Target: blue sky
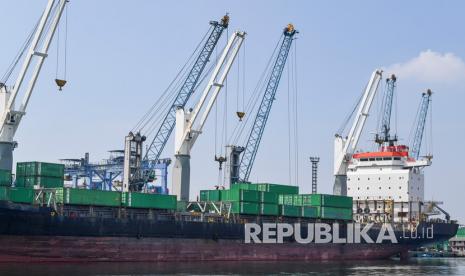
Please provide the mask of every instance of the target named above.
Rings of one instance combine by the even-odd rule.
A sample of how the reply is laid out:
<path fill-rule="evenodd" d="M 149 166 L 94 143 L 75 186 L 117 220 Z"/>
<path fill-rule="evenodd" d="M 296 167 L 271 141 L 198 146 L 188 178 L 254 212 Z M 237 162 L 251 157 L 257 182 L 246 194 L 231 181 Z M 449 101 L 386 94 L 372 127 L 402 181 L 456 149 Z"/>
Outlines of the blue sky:
<path fill-rule="evenodd" d="M 426 169 L 426 198 L 442 201 L 453 217 L 465 222 L 463 203 L 465 171 L 464 166 L 465 147 L 462 142 L 465 132 L 463 109 L 465 98 L 465 38 L 463 34 L 465 4 L 458 1 L 93 1 L 69 2 L 68 35 L 68 84 L 62 93 L 54 86 L 56 57 L 54 44 L 46 61 L 25 117 L 16 135 L 19 146 L 15 151 L 15 161 L 35 160 L 54 161 L 61 158 L 78 157 L 89 151 L 94 162 L 107 157 L 107 150 L 122 148 L 124 137 L 168 85 L 207 29 L 209 20 L 217 20 L 227 11 L 231 17 L 229 32 L 240 29 L 248 33 L 246 41 L 246 94 L 250 95 L 285 25 L 291 21 L 300 32 L 297 41 L 299 136 L 299 185 L 303 192 L 311 192 L 309 155 L 320 155 L 319 192 L 332 191 L 332 173 L 333 137 L 367 82 L 372 71 L 379 67 L 398 74 L 397 105 L 397 130 L 402 142 L 407 142 L 421 94 L 427 88 L 433 89 L 433 166 Z M 288 184 L 287 80 L 284 75 L 250 179 Z M 46 1 L 1 0 L 2 17 L 1 32 L 0 72 L 6 69 L 45 6 Z M 213 161 L 215 150 L 213 145 L 215 124 L 212 116 L 192 152 L 192 199 L 199 189 L 211 188 L 218 180 L 218 164 Z M 360 148 L 373 149 L 371 132 L 376 129 L 376 102 L 360 144 Z M 231 85 L 228 94 L 230 119 L 229 127 L 233 127 L 236 89 Z M 164 156 L 171 157 L 174 149 L 172 143 L 165 148 Z"/>

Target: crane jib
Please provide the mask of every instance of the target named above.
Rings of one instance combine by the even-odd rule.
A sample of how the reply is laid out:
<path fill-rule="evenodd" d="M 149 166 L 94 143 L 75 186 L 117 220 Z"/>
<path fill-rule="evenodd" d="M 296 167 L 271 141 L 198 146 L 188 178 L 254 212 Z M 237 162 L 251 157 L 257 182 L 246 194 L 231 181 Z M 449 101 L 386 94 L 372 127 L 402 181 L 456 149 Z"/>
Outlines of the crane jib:
<path fill-rule="evenodd" d="M 248 181 L 251 171 L 258 149 L 272 105 L 286 61 L 293 40 L 293 36 L 298 32 L 290 25 L 284 30 L 284 37 L 279 50 L 275 61 L 259 108 L 252 127 L 244 152 L 242 156 L 239 168 L 239 181 Z"/>
<path fill-rule="evenodd" d="M 144 161 L 154 163 L 156 163 L 160 156 L 175 126 L 175 116 L 177 108 L 182 108 L 186 105 L 196 86 L 209 60 L 211 55 L 219 40 L 223 32 L 227 27 L 227 22 L 220 22 L 222 23 L 214 22 L 210 22 L 214 26 L 211 32 L 190 71 L 176 97 L 171 107 L 165 117 L 160 127 L 149 146 L 144 157 Z"/>

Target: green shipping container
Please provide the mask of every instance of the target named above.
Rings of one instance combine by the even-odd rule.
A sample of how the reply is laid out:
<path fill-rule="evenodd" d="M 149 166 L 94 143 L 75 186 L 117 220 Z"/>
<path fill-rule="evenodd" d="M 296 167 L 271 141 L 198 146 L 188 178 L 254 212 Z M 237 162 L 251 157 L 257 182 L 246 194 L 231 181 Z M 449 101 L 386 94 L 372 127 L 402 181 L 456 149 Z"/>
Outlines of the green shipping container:
<path fill-rule="evenodd" d="M 200 193 L 200 201 L 220 201 L 221 199 L 221 197 L 220 190 L 201 190 Z"/>
<path fill-rule="evenodd" d="M 293 205 L 293 195 L 279 195 L 278 202 L 281 205 Z"/>
<path fill-rule="evenodd" d="M 16 180 L 16 186 L 19 187 L 26 187 L 31 188 L 37 185 L 43 188 L 58 188 L 63 187 L 64 181 L 63 177 L 58 177 L 36 176 L 18 176 Z"/>
<path fill-rule="evenodd" d="M 319 211 L 319 217 L 323 219 L 332 219 L 347 220 L 351 220 L 353 219 L 353 215 L 352 208 L 348 209 L 349 208 L 346 208 L 324 207 L 326 206 L 322 207 L 318 207 Z"/>
<path fill-rule="evenodd" d="M 352 209 L 353 203 L 353 201 L 352 197 L 342 196 L 333 195 L 321 194 L 314 194 L 310 195 L 311 199 L 310 199 L 312 207 L 313 206 L 324 206 L 342 208 L 348 208 Z"/>
<path fill-rule="evenodd" d="M 18 188 L 11 188 L 9 192 L 9 196 L 11 201 L 19 203 L 28 203 L 32 204 L 34 203 L 34 199 L 35 193 L 34 189 L 16 187 Z"/>
<path fill-rule="evenodd" d="M 313 195 L 309 194 L 305 194 L 301 195 L 302 197 L 302 206 L 312 206 L 311 201 L 311 196 Z"/>
<path fill-rule="evenodd" d="M 8 201 L 9 199 L 9 187 L 0 186 L 0 200 L 3 201 Z"/>
<path fill-rule="evenodd" d="M 208 201 L 208 197 L 209 195 L 208 190 L 200 190 L 200 201 Z"/>
<path fill-rule="evenodd" d="M 301 207 L 297 206 L 289 205 L 280 205 L 280 215 L 284 216 L 293 217 L 300 217 L 301 215 Z"/>
<path fill-rule="evenodd" d="M 2 186 L 11 187 L 12 181 L 12 175 L 10 170 L 0 170 L 0 186 Z"/>
<path fill-rule="evenodd" d="M 209 190 L 209 197 L 208 195 L 209 201 L 213 201 L 216 202 L 221 200 L 220 194 L 220 190 Z"/>
<path fill-rule="evenodd" d="M 113 207 L 121 205 L 121 192 L 108 191 L 94 190 L 80 189 L 66 188 L 64 194 L 64 201 L 66 204 L 77 205 L 84 205 L 107 206 L 113 206 Z"/>
<path fill-rule="evenodd" d="M 279 215 L 279 205 L 275 204 L 261 203 L 260 208 L 260 214 L 263 215 L 272 215 L 276 216 Z"/>
<path fill-rule="evenodd" d="M 302 217 L 311 218 L 317 218 L 318 216 L 318 207 L 308 206 L 302 206 L 301 208 L 302 212 L 301 215 Z"/>
<path fill-rule="evenodd" d="M 235 183 L 231 185 L 230 190 L 241 190 L 239 189 L 245 190 L 249 190 L 258 191 L 258 185 L 250 183 Z"/>
<path fill-rule="evenodd" d="M 297 206 L 303 206 L 302 197 L 302 195 L 293 195 L 292 198 L 292 205 Z"/>
<path fill-rule="evenodd" d="M 300 189 L 296 186 L 278 184 L 264 183 L 256 183 L 258 184 L 253 184 L 257 186 L 259 191 L 273 192 L 279 194 L 298 194 Z"/>
<path fill-rule="evenodd" d="M 229 197 L 230 191 L 228 190 L 220 190 L 220 200 L 223 201 L 229 201 L 230 195 Z"/>
<path fill-rule="evenodd" d="M 249 190 L 244 190 L 240 189 L 242 190 L 230 190 L 229 193 L 229 197 L 228 201 L 234 201 L 253 202 L 260 202 L 260 193 L 259 191 Z"/>
<path fill-rule="evenodd" d="M 134 192 L 132 193 L 121 193 L 121 205 L 126 207 L 137 208 L 146 208 L 159 209 L 172 210 L 176 210 L 177 206 L 177 200 L 176 196 L 172 195 L 153 194 L 141 193 Z"/>
<path fill-rule="evenodd" d="M 63 178 L 64 174 L 64 164 L 59 164 L 42 162 L 38 162 L 34 161 L 35 162 L 18 162 L 17 167 L 16 176 L 41 176 L 56 177 Z"/>
<path fill-rule="evenodd" d="M 245 214 L 256 215 L 260 214 L 260 204 L 251 202 L 232 202 L 231 211 L 232 213 L 239 214 Z"/>
<path fill-rule="evenodd" d="M 260 192 L 260 202 L 264 203 L 277 204 L 278 204 L 278 201 L 279 197 L 277 193 L 269 192 L 262 192 L 264 191 Z"/>

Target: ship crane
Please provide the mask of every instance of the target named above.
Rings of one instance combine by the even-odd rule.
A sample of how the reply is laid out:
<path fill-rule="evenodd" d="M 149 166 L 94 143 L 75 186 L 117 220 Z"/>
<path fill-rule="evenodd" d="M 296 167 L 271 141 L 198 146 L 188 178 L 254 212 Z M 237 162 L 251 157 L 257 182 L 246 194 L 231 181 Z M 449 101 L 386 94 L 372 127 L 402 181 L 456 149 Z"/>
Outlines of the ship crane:
<path fill-rule="evenodd" d="M 386 79 L 387 88 L 383 100 L 383 104 L 382 117 L 381 126 L 379 131 L 376 135 L 375 140 L 380 146 L 387 143 L 392 147 L 397 140 L 397 138 L 395 135 L 392 139 L 390 135 L 391 124 L 390 124 L 395 87 L 396 87 L 396 77 L 393 73 L 390 78 Z"/>
<path fill-rule="evenodd" d="M 34 33 L 17 78 L 12 88 L 7 87 L 5 83 L 0 83 L 0 106 L 1 110 L 0 115 L 1 116 L 0 123 L 0 169 L 8 170 L 12 171 L 13 159 L 13 151 L 17 144 L 14 140 L 14 136 L 24 115 L 37 80 L 48 52 L 53 37 L 68 0 L 49 0 L 37 26 Z M 16 109 L 15 103 L 21 90 L 24 95 L 20 105 Z M 20 90 L 27 79 L 28 83 L 25 89 Z"/>
<path fill-rule="evenodd" d="M 382 75 L 382 71 L 377 69 L 373 72 L 362 97 L 354 121 L 347 137 L 342 137 L 342 134 L 336 134 L 334 148 L 334 170 L 335 180 L 333 188 L 333 193 L 336 195 L 347 195 L 347 174 L 348 164 L 356 150 L 360 137 L 370 110 L 371 106 L 379 85 Z"/>
<path fill-rule="evenodd" d="M 177 109 L 184 108 L 199 83 L 202 74 L 224 30 L 228 27 L 229 21 L 229 16 L 225 15 L 220 22 L 215 21 L 211 21 L 212 28 L 205 42 L 174 100 L 155 135 L 146 150 L 145 155 L 140 152 L 129 150 L 132 148 L 137 148 L 142 149 L 142 144 L 145 140 L 145 137 L 139 133 L 130 133 L 125 140 L 125 147 L 127 158 L 125 159 L 123 177 L 123 190 L 141 190 L 144 185 L 155 172 L 154 171 L 160 160 L 160 156 L 169 139 L 170 136 L 175 126 Z"/>
<path fill-rule="evenodd" d="M 245 37 L 245 32 L 241 32 L 237 31 L 232 35 L 222 53 L 215 67 L 207 85 L 204 90 L 197 105 L 192 109 L 187 111 L 180 107 L 176 111 L 175 148 L 175 163 L 173 169 L 173 194 L 177 195 L 178 200 L 189 201 L 190 175 L 190 154 L 191 150 L 202 131 L 204 125 L 219 93 L 223 86 L 227 76 L 241 46 Z M 195 124 L 203 108 L 204 111 L 197 125 Z M 204 108 L 208 95 L 211 95 L 205 108 Z"/>
<path fill-rule="evenodd" d="M 412 146 L 410 148 L 410 156 L 416 160 L 420 159 L 419 158 L 420 150 L 424 132 L 429 105 L 431 101 L 432 92 L 429 88 L 425 93 L 422 94 L 422 99 L 419 112 L 418 120 L 413 138 Z"/>
<path fill-rule="evenodd" d="M 227 180 L 229 185 L 238 182 L 247 182 L 249 178 L 253 165 L 264 131 L 278 87 L 295 34 L 298 33 L 292 24 L 288 24 L 282 33 L 284 37 L 275 60 L 258 110 L 245 147 L 239 146 L 228 146 L 229 156 L 229 165 L 227 166 L 229 170 Z M 242 158 L 240 160 L 240 154 L 243 152 Z"/>

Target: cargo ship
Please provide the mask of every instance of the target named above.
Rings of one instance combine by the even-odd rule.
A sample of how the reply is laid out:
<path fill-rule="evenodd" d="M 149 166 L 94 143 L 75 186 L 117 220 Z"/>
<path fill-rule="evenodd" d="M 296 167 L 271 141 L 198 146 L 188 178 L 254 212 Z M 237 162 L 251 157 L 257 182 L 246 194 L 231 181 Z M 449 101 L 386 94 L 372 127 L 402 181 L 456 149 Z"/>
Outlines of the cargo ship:
<path fill-rule="evenodd" d="M 345 231 L 352 225 L 352 197 L 316 194 L 300 195 L 297 187 L 277 184 L 242 184 L 234 184 L 230 190 L 213 190 L 201 192 L 199 201 L 187 203 L 177 202 L 175 196 L 137 193 L 127 193 L 67 188 L 30 187 L 2 188 L 0 207 L 0 262 L 82 262 L 105 261 L 219 261 L 300 260 L 305 261 L 382 259 L 398 255 L 407 256 L 408 251 L 426 244 L 444 241 L 455 235 L 458 225 L 446 222 L 433 222 L 423 221 L 405 228 L 406 224 L 392 223 L 396 242 L 370 243 L 364 240 L 359 243 L 352 242 L 338 243 L 299 243 L 292 237 L 284 239 L 283 243 L 245 243 L 246 226 L 251 222 L 258 225 L 286 223 L 301 226 L 300 233 L 308 233 L 308 227 L 317 223 L 339 224 L 340 238 L 347 239 L 350 232 Z M 378 223 L 372 225 L 367 234 L 373 241 L 377 240 L 382 224 Z M 433 229 L 432 236 L 424 235 Z"/>
<path fill-rule="evenodd" d="M 138 129 L 126 136 L 122 158 L 118 162 L 95 167 L 113 166 L 124 179 L 118 185 L 112 186 L 112 176 L 103 176 L 100 188 L 77 183 L 65 185 L 64 179 L 69 178 L 64 165 L 40 162 L 18 162 L 13 178 L 13 150 L 17 145 L 14 136 L 22 118 L 61 16 L 68 0 L 49 0 L 40 20 L 14 64 L 26 53 L 23 66 L 14 85 L 0 84 L 0 105 L 2 117 L 0 134 L 0 262 L 55 262 L 130 261 L 264 261 L 299 260 L 306 261 L 382 259 L 397 255 L 405 257 L 408 251 L 423 245 L 447 240 L 456 234 L 458 226 L 447 215 L 445 220 L 429 219 L 434 203 L 425 208 L 422 168 L 431 163 L 410 154 L 408 147 L 395 145 L 391 139 L 384 140 L 379 152 L 355 153 L 355 149 L 381 75 L 380 71 L 375 71 L 365 92 L 357 120 L 348 137 L 336 136 L 334 195 L 320 194 L 300 194 L 297 186 L 268 183 L 248 183 L 248 179 L 294 36 L 297 32 L 292 24 L 287 25 L 277 46 L 264 91 L 246 146 L 231 146 L 228 157 L 214 156 L 221 166 L 224 161 L 229 174 L 226 189 L 216 182 L 217 189 L 201 191 L 197 201 L 190 201 L 190 153 L 218 96 L 245 37 L 245 32 L 234 32 L 224 48 L 199 102 L 192 109 L 186 106 L 190 96 L 200 84 L 207 64 L 223 31 L 229 26 L 229 15 L 224 16 L 220 22 L 210 21 L 211 28 L 193 54 L 192 67 L 181 74 L 185 80 L 175 79 L 181 88 L 168 97 L 176 98 L 163 119 L 149 114 L 166 108 L 151 109 L 145 118 L 164 121 L 143 158 L 143 143 L 146 139 Z M 166 180 L 159 194 L 145 192 L 156 167 L 162 164 L 166 174 L 168 163 L 161 164 L 159 157 L 173 129 L 175 129 L 175 161 L 173 171 L 172 195 L 167 194 Z M 22 103 L 16 110 L 17 94 L 25 78 L 30 78 Z M 90 166 L 86 157 L 75 174 L 88 173 Z M 66 80 L 56 78 L 59 91 L 65 86 Z M 238 110 L 237 115 L 241 121 L 246 112 Z M 152 127 L 152 122 L 144 121 L 141 125 Z M 32 71 L 33 56 L 38 65 Z M 393 188 L 399 187 L 400 192 L 393 193 Z M 92 181 L 94 172 L 88 177 Z"/>

